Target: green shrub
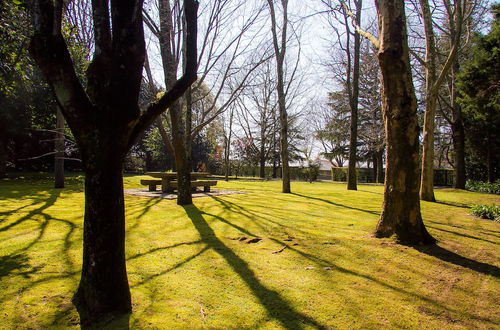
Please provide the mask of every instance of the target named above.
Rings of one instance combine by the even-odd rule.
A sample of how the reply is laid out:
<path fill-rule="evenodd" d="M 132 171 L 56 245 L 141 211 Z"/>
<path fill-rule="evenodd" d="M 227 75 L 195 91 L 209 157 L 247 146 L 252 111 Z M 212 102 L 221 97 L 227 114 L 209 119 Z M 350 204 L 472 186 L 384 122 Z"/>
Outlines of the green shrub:
<path fill-rule="evenodd" d="M 478 181 L 468 180 L 466 183 L 466 189 L 472 191 L 485 193 L 494 194 L 500 194 L 500 182 L 490 183 Z"/>
<path fill-rule="evenodd" d="M 317 162 L 309 161 L 307 167 L 299 167 L 298 173 L 297 173 L 299 180 L 311 182 L 313 181 L 317 181 L 319 172 L 320 164 Z"/>
<path fill-rule="evenodd" d="M 500 222 L 500 206 L 498 205 L 493 204 L 489 205 L 483 205 L 485 204 L 481 205 L 473 205 L 471 208 L 472 212 L 471 213 L 472 215 L 486 219 L 494 220 L 498 222 Z"/>

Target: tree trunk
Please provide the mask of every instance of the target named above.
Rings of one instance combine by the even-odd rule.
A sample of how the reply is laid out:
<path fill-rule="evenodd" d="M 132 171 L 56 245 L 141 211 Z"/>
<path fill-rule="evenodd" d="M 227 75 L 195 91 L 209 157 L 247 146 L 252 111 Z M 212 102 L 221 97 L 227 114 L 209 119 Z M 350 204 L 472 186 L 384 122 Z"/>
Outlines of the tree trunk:
<path fill-rule="evenodd" d="M 377 152 L 374 152 L 372 155 L 373 168 L 372 171 L 373 175 L 373 179 L 372 182 L 377 182 L 378 172 L 377 174 L 378 168 L 378 161 Z"/>
<path fill-rule="evenodd" d="M 288 143 L 288 118 L 286 108 L 285 77 L 284 70 L 286 49 L 288 20 L 287 11 L 288 0 L 281 0 L 283 16 L 280 37 L 280 44 L 278 41 L 278 29 L 276 23 L 276 18 L 273 1 L 272 0 L 268 0 L 268 4 L 271 12 L 271 28 L 273 39 L 273 43 L 276 61 L 277 75 L 277 85 L 278 103 L 280 126 L 280 145 L 282 176 L 282 193 L 291 193 L 290 180 L 289 158 Z"/>
<path fill-rule="evenodd" d="M 421 177 L 420 198 L 421 199 L 426 201 L 435 202 L 434 192 L 433 188 L 434 184 L 434 137 L 435 121 L 436 97 L 427 94 L 426 99 L 426 106 L 424 124 L 423 144 L 422 165 Z"/>
<path fill-rule="evenodd" d="M 377 177 L 376 182 L 379 183 L 384 183 L 384 178 L 383 159 L 383 149 L 379 151 L 377 151 L 377 159 L 378 157 L 377 164 L 378 168 L 377 169 Z"/>
<path fill-rule="evenodd" d="M 170 107 L 170 113 L 171 117 L 173 146 L 174 151 L 178 185 L 177 190 L 177 205 L 188 205 L 192 203 L 190 172 L 190 165 L 188 161 L 189 160 L 186 148 L 185 135 L 188 133 L 184 131 L 182 117 L 182 111 L 180 103 L 175 101 L 175 104 Z"/>
<path fill-rule="evenodd" d="M 434 141 L 435 119 L 436 107 L 438 94 L 435 87 L 436 79 L 436 60 L 437 54 L 433 29 L 431 12 L 429 7 L 428 0 L 420 0 L 424 24 L 426 43 L 426 96 L 425 100 L 426 104 L 424 122 L 423 144 L 422 167 L 421 176 L 420 197 L 422 200 L 434 202 L 435 200 L 433 189 L 434 181 Z"/>
<path fill-rule="evenodd" d="M 360 59 L 360 33 L 355 33 L 354 38 L 354 52 L 353 75 L 352 84 L 348 83 L 351 90 L 350 95 L 351 121 L 350 122 L 350 135 L 349 158 L 347 185 L 347 190 L 357 190 L 357 177 L 356 173 L 357 153 L 357 144 L 358 114 L 359 92 Z M 355 1 L 356 11 L 356 17 L 355 21 L 357 26 L 361 25 L 362 0 Z"/>
<path fill-rule="evenodd" d="M 225 137 L 225 155 L 224 153 L 225 161 L 225 181 L 229 181 L 228 176 L 229 176 L 230 168 L 230 149 L 232 134 L 232 129 L 234 114 L 234 107 L 231 107 L 231 110 L 229 116 L 229 126 L 228 130 L 227 137 Z"/>
<path fill-rule="evenodd" d="M 177 101 L 169 108 L 171 123 L 172 145 L 174 151 L 178 185 L 177 205 L 187 205 L 192 204 L 190 177 L 191 168 L 190 159 L 190 150 L 186 150 L 186 146 L 190 145 L 190 136 L 191 132 L 186 130 L 188 124 L 187 121 L 192 119 L 188 116 L 183 119 L 183 110 L 181 102 Z M 169 1 L 165 0 L 159 0 L 160 26 L 160 50 L 163 66 L 164 76 L 166 87 L 171 89 L 176 80 L 177 66 L 175 55 L 172 46 L 175 42 L 171 39 L 175 37 L 172 20 L 172 13 Z"/>
<path fill-rule="evenodd" d="M 57 112 L 56 119 L 57 117 L 56 130 L 55 150 L 54 169 L 55 179 L 54 188 L 64 188 L 65 184 L 64 170 L 65 142 L 64 132 L 65 124 L 64 118 L 58 106 L 57 107 Z"/>
<path fill-rule="evenodd" d="M 122 314 L 131 312 L 131 300 L 126 271 L 125 254 L 125 223 L 122 166 L 123 157 L 116 153 L 112 153 L 107 150 L 100 150 L 91 161 L 87 161 L 84 165 L 85 177 L 85 205 L 82 272 L 79 286 L 74 298 L 74 302 L 80 314 L 82 324 L 91 323 L 108 314 Z"/>
<path fill-rule="evenodd" d="M 382 92 L 384 119 L 387 148 L 387 156 L 384 193 L 384 199 L 382 213 L 375 231 L 375 237 L 389 237 L 395 234 L 398 242 L 409 244 L 419 244 L 434 243 L 435 239 L 427 232 L 421 217 L 419 197 L 419 178 L 418 174 L 419 156 L 419 142 L 418 138 L 419 130 L 417 119 L 417 104 L 412 80 L 407 41 L 405 12 L 403 0 L 381 0 L 376 1 L 379 23 L 380 46 L 378 55 L 382 76 Z"/>
<path fill-rule="evenodd" d="M 465 159 L 465 133 L 461 108 L 457 101 L 456 80 L 456 75 L 460 68 L 457 56 L 451 70 L 451 96 L 452 116 L 451 125 L 454 155 L 454 189 L 465 189 L 466 180 Z"/>
<path fill-rule="evenodd" d="M 455 189 L 465 189 L 466 178 L 465 171 L 465 134 L 463 125 L 462 120 L 454 121 L 451 126 L 452 132 L 452 136 L 454 153 L 453 157 L 454 161 L 454 185 L 453 183 Z"/>

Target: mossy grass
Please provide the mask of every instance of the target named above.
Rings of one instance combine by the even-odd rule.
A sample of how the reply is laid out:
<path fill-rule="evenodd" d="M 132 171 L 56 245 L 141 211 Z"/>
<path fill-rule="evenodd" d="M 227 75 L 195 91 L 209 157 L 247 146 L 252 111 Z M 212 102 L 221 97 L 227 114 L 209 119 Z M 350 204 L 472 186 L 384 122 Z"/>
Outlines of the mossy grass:
<path fill-rule="evenodd" d="M 470 216 L 469 205 L 499 203 L 499 196 L 450 189 L 436 189 L 437 203 L 422 202 L 423 219 L 431 234 L 439 240 L 438 246 L 402 246 L 389 239 L 377 239 L 372 236 L 381 208 L 383 189 L 382 185 L 358 185 L 358 191 L 347 191 L 345 184 L 328 182 L 313 183 L 293 182 L 291 194 L 280 194 L 280 181 L 245 181 L 241 180 L 225 182 L 220 180 L 216 188 L 248 192 L 244 194 L 195 198 L 192 206 L 180 207 L 175 201 L 126 195 L 127 235 L 127 263 L 134 313 L 105 324 L 110 328 L 162 329 L 183 328 L 382 328 L 496 328 L 500 322 L 497 297 L 500 290 L 500 224 Z M 0 294 L 1 328 L 79 328 L 79 317 L 70 300 L 78 284 L 81 261 L 82 227 L 84 201 L 82 179 L 78 176 L 69 176 L 66 189 L 53 189 L 51 178 L 45 175 L 25 176 L 21 178 L 0 181 Z M 147 176 L 125 176 L 125 188 L 145 188 L 138 183 Z M 253 244 L 246 243 L 256 237 L 263 239 Z"/>

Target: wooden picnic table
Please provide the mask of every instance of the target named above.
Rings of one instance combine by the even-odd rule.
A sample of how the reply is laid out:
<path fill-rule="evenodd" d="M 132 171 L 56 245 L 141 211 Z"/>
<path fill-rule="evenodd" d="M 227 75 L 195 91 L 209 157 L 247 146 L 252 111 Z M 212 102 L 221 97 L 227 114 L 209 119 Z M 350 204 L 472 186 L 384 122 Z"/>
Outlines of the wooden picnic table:
<path fill-rule="evenodd" d="M 176 189 L 177 181 L 177 172 L 146 172 L 145 174 L 155 178 L 161 179 L 162 192 L 172 192 L 175 187 Z M 198 185 L 203 186 L 205 191 L 209 191 L 211 185 L 217 184 L 213 182 L 197 182 L 198 179 L 206 178 L 210 176 L 210 173 L 204 172 L 190 172 L 191 182 L 194 187 Z M 154 180 L 141 180 L 141 183 L 145 185 L 149 185 L 150 189 L 148 190 L 155 190 L 155 183 L 159 183 Z"/>

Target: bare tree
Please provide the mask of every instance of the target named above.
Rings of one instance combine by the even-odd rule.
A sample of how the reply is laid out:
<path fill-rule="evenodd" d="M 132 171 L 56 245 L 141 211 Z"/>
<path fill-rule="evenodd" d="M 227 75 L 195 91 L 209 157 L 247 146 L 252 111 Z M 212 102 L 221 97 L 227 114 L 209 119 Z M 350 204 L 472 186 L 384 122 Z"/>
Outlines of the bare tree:
<path fill-rule="evenodd" d="M 268 61 L 257 70 L 252 76 L 252 85 L 247 88 L 239 97 L 238 107 L 240 110 L 238 113 L 238 119 L 241 127 L 246 136 L 255 144 L 255 148 L 259 151 L 259 177 L 265 178 L 265 165 L 270 156 L 273 149 L 272 146 L 273 137 L 279 134 L 279 123 L 277 123 L 275 113 L 277 110 L 277 102 L 275 97 L 276 81 L 271 67 L 272 63 Z"/>
<path fill-rule="evenodd" d="M 285 75 L 284 71 L 287 42 L 288 14 L 288 0 L 280 0 L 282 13 L 281 24 L 279 31 L 277 24 L 277 17 L 273 0 L 268 0 L 269 10 L 270 8 L 271 28 L 275 57 L 276 61 L 277 83 L 278 105 L 281 129 L 280 130 L 281 165 L 282 167 L 282 193 L 291 193 L 290 180 L 288 137 L 288 121 L 286 107 Z"/>

